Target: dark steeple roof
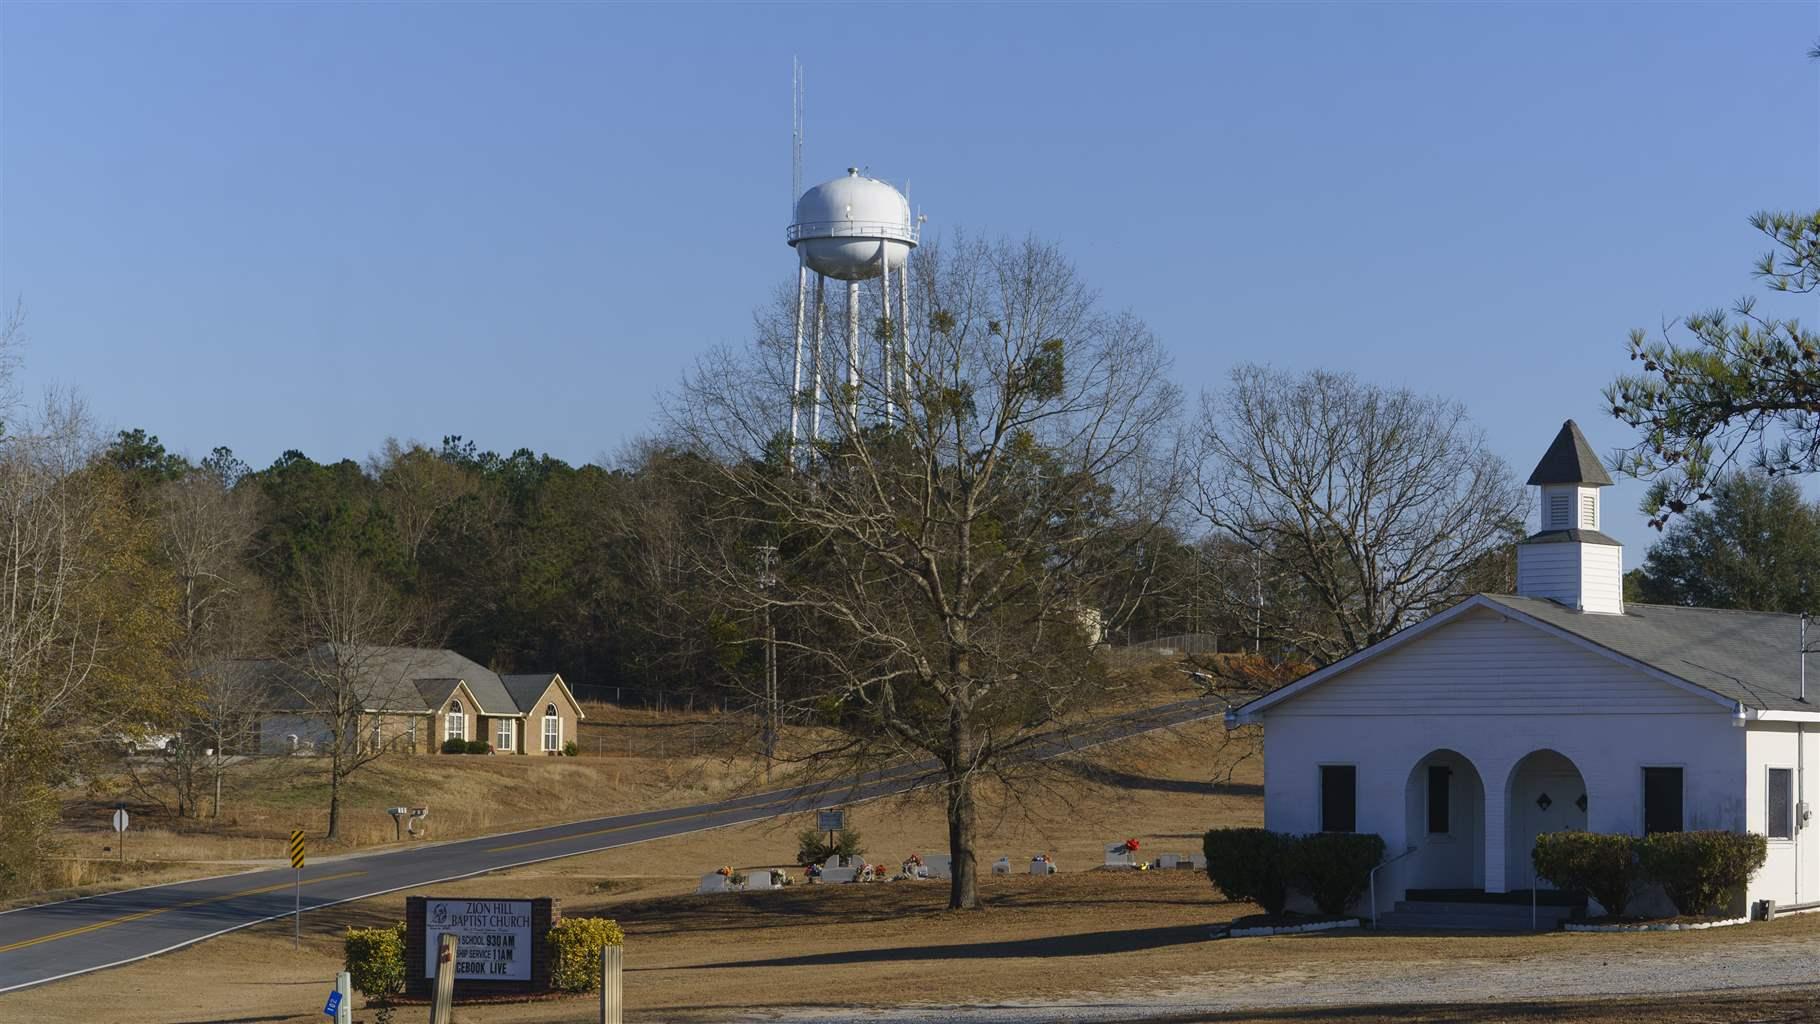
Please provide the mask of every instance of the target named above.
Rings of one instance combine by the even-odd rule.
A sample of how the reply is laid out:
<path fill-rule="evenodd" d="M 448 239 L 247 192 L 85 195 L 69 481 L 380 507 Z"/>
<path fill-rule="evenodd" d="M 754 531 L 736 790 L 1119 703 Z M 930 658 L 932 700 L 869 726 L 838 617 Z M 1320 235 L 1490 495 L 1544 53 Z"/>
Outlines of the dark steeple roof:
<path fill-rule="evenodd" d="M 1613 482 L 1576 423 L 1569 418 L 1565 423 L 1545 454 L 1527 481 L 1528 485 L 1564 484 L 1573 483 L 1609 487 Z"/>

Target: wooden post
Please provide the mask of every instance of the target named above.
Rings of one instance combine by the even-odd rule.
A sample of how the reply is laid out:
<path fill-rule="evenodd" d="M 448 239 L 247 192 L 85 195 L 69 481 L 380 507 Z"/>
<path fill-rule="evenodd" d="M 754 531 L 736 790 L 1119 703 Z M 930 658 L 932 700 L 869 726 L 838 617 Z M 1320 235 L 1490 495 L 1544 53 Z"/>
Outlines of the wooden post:
<path fill-rule="evenodd" d="M 456 934 L 444 932 L 440 935 L 429 1024 L 451 1024 L 452 999 L 456 970 L 456 957 L 459 938 Z"/>
<path fill-rule="evenodd" d="M 623 990 L 622 985 L 623 945 L 606 945 L 602 950 L 601 983 L 600 990 L 601 1024 L 623 1024 Z"/>

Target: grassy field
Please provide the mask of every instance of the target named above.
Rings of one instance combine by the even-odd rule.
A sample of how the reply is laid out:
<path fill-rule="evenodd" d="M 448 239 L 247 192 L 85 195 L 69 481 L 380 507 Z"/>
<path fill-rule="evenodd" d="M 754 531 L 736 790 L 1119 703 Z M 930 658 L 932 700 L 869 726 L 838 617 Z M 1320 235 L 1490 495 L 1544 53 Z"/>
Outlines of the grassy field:
<path fill-rule="evenodd" d="M 2 907 L 226 872 L 281 859 L 290 829 L 309 831 L 316 857 L 382 846 L 397 841 L 387 806 L 430 806 L 429 838 L 454 839 L 653 808 L 687 804 L 755 788 L 763 783 L 762 764 L 752 756 L 755 724 L 748 716 L 674 707 L 661 711 L 588 703 L 575 757 L 398 755 L 375 762 L 357 772 L 345 786 L 342 838 L 332 845 L 321 839 L 327 823 L 328 784 L 326 759 L 304 757 L 254 758 L 229 773 L 220 819 L 177 817 L 168 790 L 138 791 L 124 772 L 106 775 L 65 793 L 53 885 L 45 892 L 2 903 Z M 1198 693 L 1176 662 L 1149 656 L 1114 658 L 1098 712 L 1109 713 L 1181 699 Z M 116 800 L 126 802 L 134 823 L 123 850 L 109 823 Z M 782 767 L 777 781 L 787 781 L 790 771 Z"/>
<path fill-rule="evenodd" d="M 943 882 L 797 887 L 782 892 L 697 896 L 697 876 L 722 864 L 751 868 L 789 863 L 803 819 L 748 825 L 649 843 L 437 887 L 434 895 L 490 897 L 556 896 L 568 915 L 612 915 L 628 933 L 626 996 L 635 1021 L 715 1021 L 756 1014 L 900 1005 L 907 1000 L 961 1004 L 1143 997 L 1216 972 L 1222 986 L 1353 976 L 1446 963 L 1544 962 L 1566 950 L 1622 957 L 1724 949 L 1763 940 L 1820 943 L 1820 914 L 1715 932 L 1491 937 L 1337 935 L 1213 941 L 1209 927 L 1256 910 L 1223 901 L 1197 872 L 1095 872 L 1104 842 L 1136 835 L 1146 852 L 1191 851 L 1207 826 L 1257 823 L 1261 812 L 1259 765 L 1248 737 L 1231 738 L 1215 723 L 1200 723 L 1104 748 L 1020 796 L 998 793 L 986 829 L 984 860 L 1004 855 L 1021 866 L 1033 851 L 1053 852 L 1064 872 L 1048 879 L 1019 875 L 984 880 L 985 912 L 950 914 Z M 306 918 L 303 951 L 292 952 L 288 922 L 276 922 L 157 959 L 0 998 L 0 1018 L 69 1021 L 67 1006 L 133 1005 L 132 1015 L 85 1011 L 80 1019 L 156 1022 L 313 1021 L 338 962 L 343 928 L 392 922 L 402 915 L 403 893 L 319 912 Z M 1775 992 L 1616 1001 L 1322 1009 L 1234 1014 L 1219 1020 L 1344 1022 L 1589 1020 L 1598 1022 L 1797 1021 L 1814 1019 L 1812 996 Z M 938 806 L 903 798 L 860 806 L 853 813 L 870 859 L 894 864 L 908 854 L 942 849 L 945 830 Z M 555 1024 L 589 1019 L 591 995 L 542 1002 L 457 1009 L 465 1024 Z"/>
<path fill-rule="evenodd" d="M 390 806 L 429 806 L 429 838 L 452 839 L 705 800 L 751 786 L 762 778 L 761 765 L 740 753 L 739 738 L 746 723 L 737 716 L 700 712 L 666 712 L 588 705 L 579 740 L 581 757 L 400 755 L 377 760 L 353 775 L 344 788 L 343 837 L 332 845 L 320 838 L 326 829 L 328 798 L 327 760 L 307 757 L 255 758 L 231 770 L 219 819 L 179 817 L 169 811 L 170 794 L 156 788 L 150 797 L 134 788 L 124 773 L 103 777 L 65 794 L 53 891 L 14 904 L 219 873 L 281 858 L 290 829 L 308 830 L 317 857 L 395 843 Z M 115 800 L 125 800 L 133 820 L 122 861 L 119 839 L 109 825 Z"/>

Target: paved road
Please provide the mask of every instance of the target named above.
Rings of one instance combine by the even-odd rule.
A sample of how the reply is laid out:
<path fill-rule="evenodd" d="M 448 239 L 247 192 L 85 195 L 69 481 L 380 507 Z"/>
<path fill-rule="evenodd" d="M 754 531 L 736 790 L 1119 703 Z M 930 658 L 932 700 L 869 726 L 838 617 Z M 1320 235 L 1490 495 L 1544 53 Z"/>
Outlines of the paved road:
<path fill-rule="evenodd" d="M 34 906 L 0 914 L 0 993 L 146 958 L 291 913 L 296 899 L 308 910 L 410 888 L 672 836 L 902 793 L 934 782 L 928 765 L 914 765 L 855 777 L 836 784 L 778 790 L 713 803 L 637 813 L 442 844 L 340 858 L 306 866 L 297 887 L 297 874 L 287 868 L 255 871 Z M 1032 757 L 1050 757 L 1224 713 L 1217 700 L 1189 700 L 1110 718 L 1032 748 Z"/>

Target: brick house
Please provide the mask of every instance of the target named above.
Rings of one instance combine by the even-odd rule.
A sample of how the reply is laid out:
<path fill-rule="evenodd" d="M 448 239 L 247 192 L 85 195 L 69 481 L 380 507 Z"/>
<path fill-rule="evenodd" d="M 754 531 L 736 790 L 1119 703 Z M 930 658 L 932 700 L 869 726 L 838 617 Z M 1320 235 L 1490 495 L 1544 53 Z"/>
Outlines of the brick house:
<path fill-rule="evenodd" d="M 560 675 L 553 672 L 500 675 L 449 649 L 371 647 L 354 650 L 320 647 L 294 662 L 271 660 L 236 663 L 236 670 L 252 673 L 265 684 L 268 711 L 259 724 L 259 750 L 269 754 L 316 748 L 327 742 L 329 733 L 322 712 L 329 689 L 323 678 L 345 678 L 351 702 L 359 705 L 357 734 L 363 747 L 386 746 L 413 753 L 438 753 L 447 740 L 486 741 L 497 754 L 560 754 L 565 744 L 577 740 L 584 713 Z"/>

